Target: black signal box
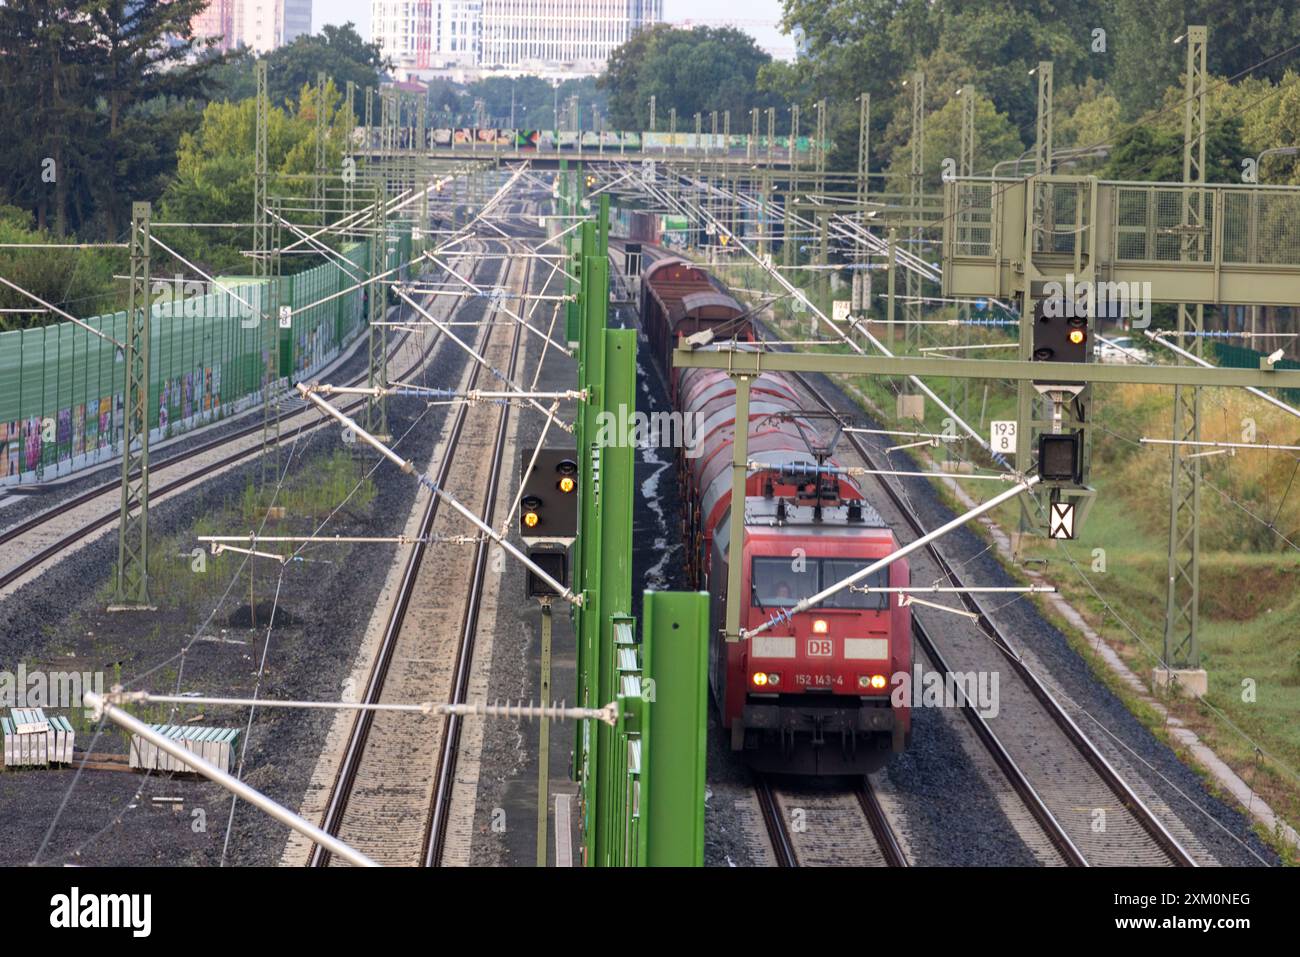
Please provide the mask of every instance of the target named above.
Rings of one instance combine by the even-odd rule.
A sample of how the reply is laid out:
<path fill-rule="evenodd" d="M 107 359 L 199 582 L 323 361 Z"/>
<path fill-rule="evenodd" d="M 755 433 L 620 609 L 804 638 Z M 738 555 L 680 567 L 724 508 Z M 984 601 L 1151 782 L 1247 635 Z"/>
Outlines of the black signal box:
<path fill-rule="evenodd" d="M 528 558 L 565 588 L 569 587 L 568 574 L 568 553 L 562 546 L 530 548 Z M 527 572 L 526 594 L 530 598 L 560 597 L 558 593 L 543 579 L 530 568 Z"/>
<path fill-rule="evenodd" d="M 519 532 L 524 541 L 530 544 L 545 543 L 572 544 L 577 534 L 581 476 L 579 471 L 576 448 L 545 448 L 539 451 L 533 463 L 533 449 L 525 449 L 521 456 L 521 482 L 522 492 L 519 517 Z"/>
<path fill-rule="evenodd" d="M 1082 485 L 1082 456 L 1083 436 L 1081 432 L 1073 431 L 1062 433 L 1044 433 L 1039 436 L 1039 449 L 1038 468 L 1040 479 L 1045 482 L 1055 482 Z"/>
<path fill-rule="evenodd" d="M 1088 360 L 1090 334 L 1088 317 L 1066 299 L 1045 299 L 1037 301 L 1033 313 L 1032 359 L 1036 361 L 1047 362 L 1071 362 L 1082 363 Z"/>

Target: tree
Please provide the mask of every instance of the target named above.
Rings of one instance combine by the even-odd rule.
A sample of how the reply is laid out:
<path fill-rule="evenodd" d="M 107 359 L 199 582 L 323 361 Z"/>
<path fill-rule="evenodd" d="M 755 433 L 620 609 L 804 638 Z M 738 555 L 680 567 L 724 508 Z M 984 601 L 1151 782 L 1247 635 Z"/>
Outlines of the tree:
<path fill-rule="evenodd" d="M 12 0 L 0 8 L 0 85 L 6 92 L 0 103 L 0 122 L 14 147 L 0 151 L 0 189 L 15 203 L 35 213 L 38 229 L 49 225 L 57 237 L 98 224 L 101 233 L 119 239 L 124 204 L 133 198 L 154 198 L 137 190 L 140 182 L 153 182 L 160 165 L 168 165 L 178 129 L 184 122 L 179 103 L 170 106 L 178 111 L 160 123 L 160 101 L 191 95 L 207 66 L 186 64 L 199 47 L 189 23 L 204 5 L 204 0 Z"/>
<path fill-rule="evenodd" d="M 325 25 L 319 34 L 298 36 L 293 43 L 278 48 L 266 55 L 268 95 L 272 103 L 279 106 L 296 97 L 305 85 L 315 86 L 318 72 L 324 71 L 343 90 L 350 79 L 355 84 L 359 104 L 365 87 L 378 89 L 386 73 L 392 69 L 392 63 L 385 59 L 378 44 L 365 42 L 349 21 L 342 26 Z M 213 97 L 234 101 L 256 96 L 254 65 L 258 57 L 251 50 L 242 47 L 220 59 L 212 79 Z"/>
<path fill-rule="evenodd" d="M 1114 62 L 1111 82 L 1129 120 L 1150 110 L 1153 92 L 1179 86 L 1185 67 L 1185 46 L 1173 44 L 1176 37 L 1185 33 L 1188 23 L 1209 25 L 1207 56 L 1209 72 L 1237 80 L 1247 75 L 1276 82 L 1294 62 L 1293 56 L 1274 56 L 1286 50 L 1300 32 L 1300 7 L 1257 0 L 1230 3 L 1223 0 L 1112 0 L 1115 24 L 1111 44 Z"/>
<path fill-rule="evenodd" d="M 0 248 L 0 275 L 64 311 L 79 317 L 91 316 L 115 309 L 113 273 L 126 267 L 126 256 L 121 250 L 28 250 Z M 39 244 L 55 242 L 56 238 L 47 231 L 34 229 L 30 212 L 13 206 L 0 206 L 0 244 Z M 42 312 L 2 312 L 0 316 L 0 331 L 39 326 L 61 320 L 57 314 Z M 0 309 L 39 309 L 32 299 L 7 287 L 0 287 Z"/>
<path fill-rule="evenodd" d="M 162 198 L 162 215 L 169 220 L 187 222 L 250 222 L 253 210 L 256 118 L 256 99 L 208 104 L 197 132 L 182 136 L 175 178 Z M 300 90 L 295 105 L 270 109 L 268 116 L 267 156 L 273 192 L 301 195 L 311 192 L 306 175 L 314 173 L 317 99 L 314 82 Z M 204 264 L 208 272 L 248 272 L 247 260 L 242 251 L 252 247 L 252 232 L 251 228 L 234 230 L 177 230 L 173 244 L 188 257 Z M 348 133 L 356 125 L 338 89 L 330 82 L 326 86 L 323 104 L 329 129 L 326 154 L 327 169 L 339 170 Z M 316 264 L 308 256 L 294 256 L 284 258 L 282 265 L 287 273 Z"/>
<path fill-rule="evenodd" d="M 978 93 L 975 97 L 975 170 L 977 175 L 990 171 L 995 162 L 1018 157 L 1024 148 L 1015 128 L 1006 115 L 998 112 L 991 99 Z M 925 134 L 924 178 L 931 189 L 939 183 L 945 160 L 951 159 L 955 165 L 960 158 L 962 102 L 954 96 L 927 118 Z M 906 191 L 907 176 L 910 172 L 910 146 L 905 145 L 896 150 L 889 171 L 893 191 Z"/>
<path fill-rule="evenodd" d="M 1102 4 L 1025 0 L 1013 4 L 994 0 L 785 0 L 783 26 L 801 39 L 799 58 L 789 71 L 768 70 L 763 80 L 782 79 L 785 86 L 814 91 L 834 103 L 851 104 L 864 92 L 872 95 L 872 168 L 896 165 L 895 152 L 903 148 L 911 133 L 911 88 L 902 84 L 916 69 L 925 72 L 927 118 L 955 97 L 957 89 L 973 83 L 1012 124 L 1022 142 L 1034 137 L 1037 81 L 1030 74 L 1040 60 L 1052 60 L 1057 85 L 1079 83 L 1105 70 L 1104 58 L 1091 53 L 1092 30 L 1108 21 Z M 850 133 L 857 129 L 855 122 L 835 127 Z"/>
<path fill-rule="evenodd" d="M 1183 180 L 1183 132 L 1139 124 L 1128 127 L 1118 137 L 1102 177 L 1113 180 L 1179 182 Z M 1240 183 L 1240 160 L 1246 152 L 1241 142 L 1241 120 L 1234 118 L 1211 121 L 1207 133 L 1205 183 Z"/>
<path fill-rule="evenodd" d="M 655 96 L 658 127 L 665 129 L 670 109 L 677 109 L 679 131 L 693 123 L 693 114 L 730 110 L 734 126 L 752 108 L 765 106 L 772 98 L 761 95 L 757 83 L 759 72 L 772 59 L 746 34 L 732 28 L 700 28 L 689 30 L 662 25 L 639 32 L 610 55 L 606 71 L 598 82 L 608 93 L 611 122 L 623 129 L 649 129 L 649 98 Z"/>

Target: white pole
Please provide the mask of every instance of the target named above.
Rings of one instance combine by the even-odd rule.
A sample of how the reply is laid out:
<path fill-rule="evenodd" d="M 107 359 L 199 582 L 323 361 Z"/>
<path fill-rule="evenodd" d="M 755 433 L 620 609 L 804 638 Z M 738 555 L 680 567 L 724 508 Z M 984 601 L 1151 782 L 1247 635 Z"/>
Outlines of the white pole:
<path fill-rule="evenodd" d="M 379 866 L 376 862 L 201 757 L 177 743 L 159 735 L 138 719 L 107 701 L 103 695 L 92 691 L 84 691 L 83 702 L 94 710 L 97 716 L 102 715 L 187 765 L 196 772 L 218 784 L 306 837 L 335 855 L 357 866 L 374 867 Z"/>
<path fill-rule="evenodd" d="M 820 604 L 828 598 L 866 578 L 895 561 L 908 555 L 1026 491 L 1039 482 L 1039 476 L 1034 475 L 1023 479 L 1011 488 L 893 552 L 812 596 L 801 600 L 788 610 L 783 609 L 766 622 L 754 629 L 741 631 L 741 637 L 752 637 L 795 615 Z"/>

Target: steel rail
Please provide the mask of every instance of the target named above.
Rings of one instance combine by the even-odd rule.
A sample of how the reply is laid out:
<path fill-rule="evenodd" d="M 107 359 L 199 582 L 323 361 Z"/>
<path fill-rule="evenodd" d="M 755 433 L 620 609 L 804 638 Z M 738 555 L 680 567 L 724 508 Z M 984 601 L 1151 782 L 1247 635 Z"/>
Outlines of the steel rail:
<path fill-rule="evenodd" d="M 386 624 L 367 683 L 363 699 L 364 703 L 376 703 L 382 693 L 397 642 L 404 624 L 411 597 L 427 548 L 433 525 L 437 517 L 442 496 L 431 495 L 421 516 L 419 527 L 419 540 L 408 556 L 399 585 L 394 606 Z M 343 821 L 367 744 L 374 717 L 374 711 L 360 711 L 354 719 L 342 761 L 333 783 L 322 821 L 322 830 L 336 836 Z M 448 479 L 469 407 L 462 404 L 457 410 L 442 458 L 439 463 L 435 481 L 441 487 Z M 309 860 L 310 867 L 323 867 L 329 864 L 329 853 L 316 844 Z M 481 336 L 484 344 L 491 333 L 486 328 Z M 480 367 L 476 366 L 472 375 L 476 380 Z"/>

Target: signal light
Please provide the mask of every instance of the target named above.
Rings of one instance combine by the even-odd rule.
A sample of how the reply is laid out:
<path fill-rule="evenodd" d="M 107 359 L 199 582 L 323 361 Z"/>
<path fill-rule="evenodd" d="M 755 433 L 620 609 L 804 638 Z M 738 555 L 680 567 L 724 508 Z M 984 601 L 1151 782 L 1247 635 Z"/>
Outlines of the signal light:
<path fill-rule="evenodd" d="M 521 464 L 520 533 L 526 542 L 533 544 L 541 541 L 568 544 L 575 539 L 577 531 L 579 471 L 576 448 L 551 448 L 538 450 L 535 462 L 532 449 L 521 452 Z"/>
<path fill-rule="evenodd" d="M 1038 470 L 1041 481 L 1082 484 L 1082 436 L 1080 432 L 1067 432 L 1065 433 L 1043 433 L 1039 439 L 1039 449 Z"/>
<path fill-rule="evenodd" d="M 1069 300 L 1061 299 L 1037 301 L 1033 312 L 1032 357 L 1035 361 L 1050 362 L 1087 362 L 1088 358 L 1086 346 L 1088 317 L 1074 313 L 1075 307 Z"/>

